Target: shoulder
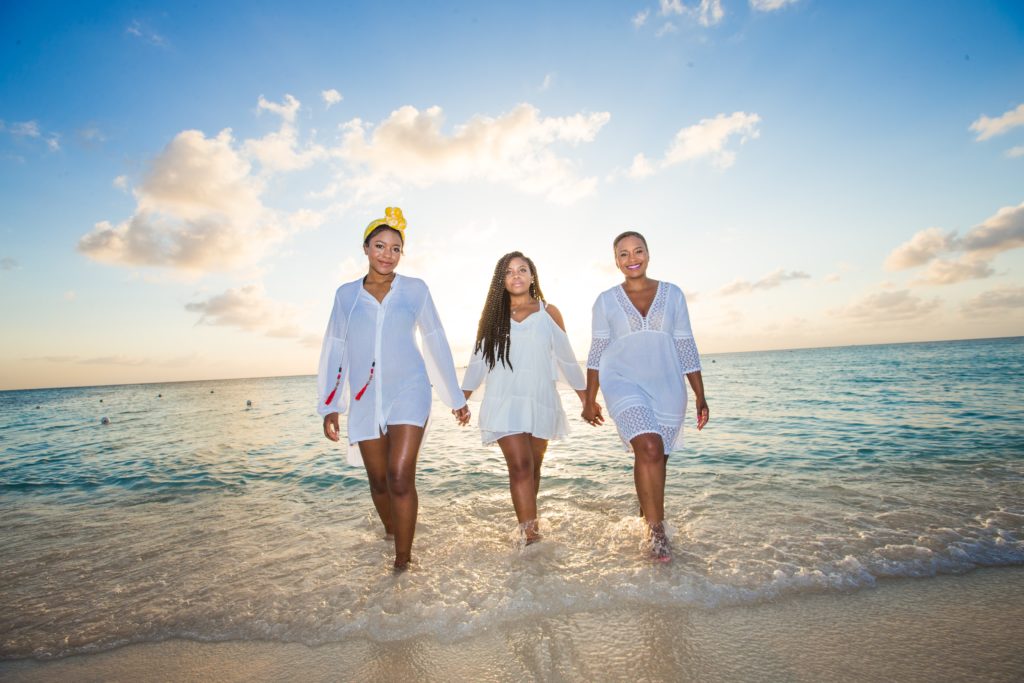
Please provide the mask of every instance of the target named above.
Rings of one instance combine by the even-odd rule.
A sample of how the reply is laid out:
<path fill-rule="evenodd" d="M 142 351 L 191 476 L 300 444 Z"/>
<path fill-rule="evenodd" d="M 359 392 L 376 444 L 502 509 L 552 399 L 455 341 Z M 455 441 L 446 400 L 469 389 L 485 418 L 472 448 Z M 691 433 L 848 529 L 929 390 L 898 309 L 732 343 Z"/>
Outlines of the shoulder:
<path fill-rule="evenodd" d="M 401 274 L 395 276 L 400 283 L 402 288 L 411 292 L 422 293 L 429 292 L 429 289 L 424 280 L 415 277 L 400 275 Z"/>
<path fill-rule="evenodd" d="M 615 293 L 618 288 L 619 290 L 620 285 L 616 285 L 606 290 L 605 290 L 599 294 L 595 301 L 595 305 L 600 304 L 607 301 L 614 300 Z"/>
<path fill-rule="evenodd" d="M 666 293 L 671 297 L 675 298 L 679 298 L 686 299 L 681 288 L 673 283 L 666 281 L 662 281 L 662 285 L 664 286 Z"/>
<path fill-rule="evenodd" d="M 335 298 L 338 300 L 356 295 L 362 287 L 362 279 L 358 279 L 353 281 L 345 283 L 338 287 L 335 294 Z"/>
<path fill-rule="evenodd" d="M 560 328 L 565 329 L 564 321 L 561 313 L 555 305 L 548 302 L 543 302 L 543 309 L 548 315 Z"/>

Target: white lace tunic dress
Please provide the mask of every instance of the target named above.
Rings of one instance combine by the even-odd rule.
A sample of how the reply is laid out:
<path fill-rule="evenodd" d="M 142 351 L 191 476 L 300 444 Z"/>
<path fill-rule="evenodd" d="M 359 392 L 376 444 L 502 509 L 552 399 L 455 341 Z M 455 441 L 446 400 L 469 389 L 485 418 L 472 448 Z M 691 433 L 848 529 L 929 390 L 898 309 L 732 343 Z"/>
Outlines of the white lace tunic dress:
<path fill-rule="evenodd" d="M 659 282 L 657 292 L 646 317 L 640 315 L 620 284 L 600 294 L 593 307 L 592 342 L 587 364 L 588 368 L 598 370 L 601 390 L 609 413 L 627 450 L 631 449 L 630 440 L 643 433 L 661 434 L 666 454 L 682 447 L 682 426 L 686 411 L 687 393 L 684 375 L 701 369 L 698 351 L 694 341 L 683 291 L 671 283 Z"/>
<path fill-rule="evenodd" d="M 364 289 L 361 278 L 338 288 L 322 346 L 318 382 L 319 395 L 318 412 L 322 417 L 332 412 L 348 413 L 348 464 L 362 466 L 357 442 L 378 438 L 390 425 L 405 424 L 424 426 L 430 414 L 432 384 L 443 403 L 455 409 L 465 406 L 447 338 L 426 284 L 421 279 L 396 275 L 389 291 L 380 303 Z M 422 354 L 414 336 L 418 329 L 421 338 Z"/>
<path fill-rule="evenodd" d="M 575 390 L 585 389 L 585 378 L 572 350 L 567 335 L 550 316 L 543 305 L 540 310 L 519 322 L 511 320 L 509 353 L 512 369 L 500 362 L 489 370 L 480 350 L 473 354 L 463 379 L 463 390 L 475 391 L 486 379 L 487 386 L 480 410 L 479 423 L 484 444 L 493 443 L 504 436 L 517 433 L 527 433 L 541 439 L 555 440 L 563 438 L 569 433 L 568 422 L 555 385 L 560 378 Z"/>

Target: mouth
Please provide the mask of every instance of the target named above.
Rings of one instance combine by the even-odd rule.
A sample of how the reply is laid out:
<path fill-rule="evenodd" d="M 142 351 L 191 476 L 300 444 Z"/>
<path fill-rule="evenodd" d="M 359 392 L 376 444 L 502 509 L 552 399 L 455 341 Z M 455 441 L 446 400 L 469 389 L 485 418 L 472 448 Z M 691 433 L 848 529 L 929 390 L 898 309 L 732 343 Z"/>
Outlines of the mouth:
<path fill-rule="evenodd" d="M 628 265 L 625 267 L 629 270 L 636 270 L 640 268 L 642 264 L 634 264 L 632 265 Z"/>

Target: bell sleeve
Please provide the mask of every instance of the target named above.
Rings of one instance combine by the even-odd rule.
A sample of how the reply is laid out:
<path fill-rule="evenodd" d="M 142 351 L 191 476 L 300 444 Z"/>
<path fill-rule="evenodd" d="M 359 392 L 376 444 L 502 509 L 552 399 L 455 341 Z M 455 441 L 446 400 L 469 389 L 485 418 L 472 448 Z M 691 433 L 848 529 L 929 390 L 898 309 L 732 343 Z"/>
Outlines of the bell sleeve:
<path fill-rule="evenodd" d="M 484 382 L 488 373 L 488 368 L 482 354 L 482 351 L 478 349 L 473 354 L 468 365 L 462 381 L 462 389 L 465 391 L 476 391 Z"/>
<path fill-rule="evenodd" d="M 347 310 L 342 303 L 342 291 L 339 287 L 322 343 L 318 373 L 318 397 L 317 412 L 322 417 L 332 412 L 345 413 L 347 409 L 347 381 L 348 367 L 345 341 L 347 326 Z"/>
<path fill-rule="evenodd" d="M 442 402 L 454 410 L 466 406 L 466 401 L 459 385 L 450 348 L 437 311 L 428 289 L 417 317 L 417 323 L 420 333 L 425 365 L 429 379 Z"/>
<path fill-rule="evenodd" d="M 586 380 L 573 351 L 566 332 L 552 321 L 552 350 L 559 377 L 574 390 L 584 390 L 586 386 Z"/>
<path fill-rule="evenodd" d="M 693 335 L 684 294 L 680 289 L 675 288 L 675 299 L 673 329 L 672 328 L 673 341 L 682 374 L 701 371 L 700 359 Z"/>
<path fill-rule="evenodd" d="M 592 340 L 587 362 L 587 369 L 599 370 L 601 357 L 611 342 L 611 333 L 610 324 L 604 308 L 604 295 L 602 294 L 596 300 L 592 310 Z"/>

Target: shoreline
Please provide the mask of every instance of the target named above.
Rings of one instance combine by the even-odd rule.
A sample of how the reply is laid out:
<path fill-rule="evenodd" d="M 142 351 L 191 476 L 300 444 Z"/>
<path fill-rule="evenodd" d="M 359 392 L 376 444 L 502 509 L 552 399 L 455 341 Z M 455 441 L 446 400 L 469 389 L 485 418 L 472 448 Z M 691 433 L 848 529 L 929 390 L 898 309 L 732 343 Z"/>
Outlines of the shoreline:
<path fill-rule="evenodd" d="M 20 659 L 0 662 L 0 678 L 9 681 L 86 680 L 121 681 L 170 680 L 524 680 L 842 681 L 887 680 L 915 681 L 1020 680 L 1024 667 L 1024 567 L 981 568 L 965 575 L 881 580 L 875 588 L 841 593 L 813 593 L 756 604 L 710 609 L 635 607 L 564 614 L 499 625 L 464 639 L 449 642 L 427 637 L 387 642 L 354 639 L 312 647 L 300 644 L 262 641 L 203 642 L 182 640 L 132 644 L 106 651 L 51 660 Z"/>

